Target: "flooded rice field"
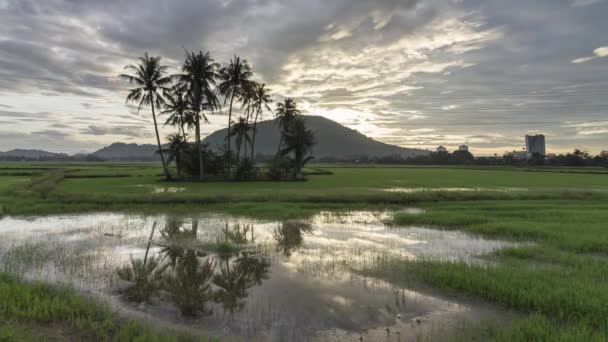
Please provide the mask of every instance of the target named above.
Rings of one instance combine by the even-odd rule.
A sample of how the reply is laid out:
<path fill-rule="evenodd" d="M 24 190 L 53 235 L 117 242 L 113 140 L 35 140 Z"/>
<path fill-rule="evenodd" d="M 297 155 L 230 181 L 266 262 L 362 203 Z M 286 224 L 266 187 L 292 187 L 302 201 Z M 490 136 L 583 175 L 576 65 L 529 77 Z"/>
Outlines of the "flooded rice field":
<path fill-rule="evenodd" d="M 449 261 L 486 262 L 480 256 L 507 246 L 507 242 L 483 239 L 459 232 L 434 230 L 420 227 L 395 227 L 385 224 L 392 213 L 359 211 L 339 214 L 324 211 L 308 220 L 264 221 L 217 214 L 205 214 L 194 216 L 148 216 L 108 213 L 23 218 L 7 217 L 0 220 L 0 269 L 29 279 L 70 286 L 104 301 L 123 314 L 152 322 L 157 326 L 183 329 L 229 341 L 402 341 L 445 334 L 463 322 L 492 319 L 506 320 L 506 314 L 483 304 L 458 301 L 428 292 L 420 292 L 361 275 L 361 270 L 371 267 L 388 257 L 423 258 Z M 402 210 L 415 216 L 420 209 L 410 208 Z"/>

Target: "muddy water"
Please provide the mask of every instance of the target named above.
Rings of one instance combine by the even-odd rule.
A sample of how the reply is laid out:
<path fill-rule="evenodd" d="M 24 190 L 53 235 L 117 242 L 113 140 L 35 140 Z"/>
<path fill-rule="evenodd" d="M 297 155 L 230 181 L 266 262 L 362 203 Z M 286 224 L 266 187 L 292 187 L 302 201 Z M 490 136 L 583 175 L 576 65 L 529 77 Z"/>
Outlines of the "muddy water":
<path fill-rule="evenodd" d="M 478 304 L 460 302 L 400 287 L 375 279 L 358 276 L 357 270 L 372 267 L 380 260 L 393 256 L 471 262 L 484 262 L 479 256 L 507 246 L 506 242 L 488 240 L 457 232 L 438 231 L 419 227 L 389 227 L 383 223 L 392 215 L 387 212 L 353 212 L 346 214 L 323 212 L 308 220 L 279 222 L 254 220 L 213 214 L 192 217 L 140 216 L 110 213 L 24 218 L 5 218 L 0 221 L 0 269 L 31 279 L 68 285 L 103 299 L 125 314 L 152 321 L 155 325 L 186 329 L 196 333 L 221 337 L 221 340 L 273 341 L 403 341 L 420 336 L 431 337 L 447 333 L 464 320 L 492 319 L 503 320 L 507 316 L 493 308 Z M 133 284 L 118 276 L 116 270 L 143 259 L 152 226 L 157 222 L 149 254 L 164 269 L 162 287 L 145 305 L 127 301 L 124 292 Z M 421 210 L 403 209 L 414 216 Z"/>

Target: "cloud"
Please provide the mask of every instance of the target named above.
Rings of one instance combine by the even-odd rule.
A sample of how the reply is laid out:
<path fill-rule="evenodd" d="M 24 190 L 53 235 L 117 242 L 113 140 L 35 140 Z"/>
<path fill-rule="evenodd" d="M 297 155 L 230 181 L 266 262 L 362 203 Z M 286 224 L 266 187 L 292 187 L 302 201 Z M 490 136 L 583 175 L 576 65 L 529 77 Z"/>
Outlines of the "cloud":
<path fill-rule="evenodd" d="M 594 54 L 593 56 L 578 58 L 572 61 L 572 63 L 578 64 L 588 62 L 598 58 L 607 57 L 608 55 L 608 46 L 604 46 L 606 47 L 601 47 L 594 50 Z"/>
<path fill-rule="evenodd" d="M 571 0 L 571 6 L 574 7 L 583 7 L 598 3 L 602 0 Z"/>
<path fill-rule="evenodd" d="M 492 141 L 496 148 L 521 145 L 522 131 L 538 129 L 562 133 L 558 143 L 567 144 L 571 136 L 597 147 L 603 143 L 601 134 L 576 135 L 576 127 L 561 127 L 575 116 L 578 120 L 588 122 L 604 119 L 608 102 L 600 87 L 605 83 L 606 63 L 587 63 L 584 68 L 563 68 L 563 62 L 579 55 L 581 46 L 603 46 L 608 25 L 606 1 L 578 0 L 445 1 L 441 0 L 185 0 L 175 1 L 153 0 L 0 0 L 0 21 L 4 26 L 0 38 L 0 102 L 7 106 L 0 113 L 4 130 L 27 133 L 55 130 L 69 134 L 62 140 L 66 145 L 89 139 L 103 145 L 116 139 L 153 142 L 149 110 L 136 117 L 134 108 L 123 104 L 128 85 L 116 78 L 126 64 L 133 63 L 144 51 L 163 56 L 163 62 L 174 69 L 183 61 L 184 49 L 209 51 L 218 62 L 225 63 L 235 54 L 247 58 L 255 70 L 255 79 L 266 82 L 275 92 L 277 101 L 292 95 L 306 114 L 327 114 L 382 141 L 433 147 L 439 142 L 454 146 L 471 137 L 489 134 L 502 134 L 502 142 Z M 606 46 L 571 62 L 585 63 L 608 55 Z M 202 129 L 207 132 L 223 126 L 226 118 L 221 116 Z M 11 140 L 21 146 L 32 140 Z M 410 131 L 417 129 L 435 129 L 427 133 Z"/>
<path fill-rule="evenodd" d="M 85 129 L 81 130 L 81 133 L 87 135 L 103 136 L 104 135 L 115 135 L 131 137 L 140 138 L 152 136 L 151 135 L 148 130 L 144 129 L 140 126 L 108 126 L 90 125 Z"/>

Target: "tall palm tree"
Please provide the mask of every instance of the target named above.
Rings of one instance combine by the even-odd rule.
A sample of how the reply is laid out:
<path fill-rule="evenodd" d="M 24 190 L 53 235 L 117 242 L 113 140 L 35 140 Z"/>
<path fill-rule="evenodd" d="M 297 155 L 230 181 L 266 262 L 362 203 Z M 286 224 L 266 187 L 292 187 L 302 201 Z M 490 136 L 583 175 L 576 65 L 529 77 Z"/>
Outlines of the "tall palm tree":
<path fill-rule="evenodd" d="M 200 123 L 201 119 L 207 121 L 205 116 L 200 114 L 206 109 L 213 110 L 219 108 L 219 101 L 213 89 L 219 76 L 218 72 L 219 64 L 214 62 L 209 53 L 204 53 L 200 51 L 197 53 L 186 51 L 186 57 L 181 74 L 173 75 L 178 82 L 176 87 L 186 90 L 191 103 L 192 115 L 194 119 L 197 151 L 199 162 L 199 177 L 201 181 L 204 177 L 204 169 L 200 133 Z"/>
<path fill-rule="evenodd" d="M 254 156 L 255 142 L 257 131 L 257 124 L 259 115 L 262 114 L 264 109 L 271 111 L 271 109 L 269 105 L 272 101 L 271 94 L 271 90 L 267 88 L 265 84 L 258 84 L 255 90 L 254 105 L 255 115 L 253 129 L 253 135 L 251 145 L 251 152 L 250 159 L 253 160 Z"/>
<path fill-rule="evenodd" d="M 147 51 L 143 57 L 139 57 L 139 65 L 127 65 L 125 69 L 131 71 L 133 75 L 125 74 L 118 75 L 119 77 L 128 80 L 131 84 L 136 83 L 137 87 L 130 90 L 126 100 L 128 102 L 138 103 L 138 112 L 144 106 L 150 106 L 152 113 L 158 147 L 165 177 L 166 180 L 170 179 L 169 171 L 163 155 L 158 128 L 156 120 L 155 108 L 160 108 L 165 102 L 162 95 L 170 92 L 168 87 L 172 82 L 172 78 L 166 75 L 167 66 L 160 65 L 161 57 L 149 57 Z"/>
<path fill-rule="evenodd" d="M 184 89 L 177 88 L 169 94 L 168 93 L 166 97 L 165 110 L 161 113 L 169 115 L 165 123 L 167 125 L 178 126 L 181 132 L 183 139 L 183 141 L 187 141 L 187 136 L 185 132 L 185 126 L 188 125 L 187 119 L 188 113 L 190 109 L 190 102 L 184 93 Z"/>
<path fill-rule="evenodd" d="M 294 121 L 297 116 L 301 114 L 300 110 L 297 109 L 297 105 L 295 101 L 291 98 L 286 98 L 283 103 L 278 103 L 275 112 L 275 116 L 279 129 L 281 133 L 280 140 L 278 146 L 277 153 L 277 157 L 279 156 L 283 142 L 284 138 L 285 132 L 289 131 L 291 125 Z"/>
<path fill-rule="evenodd" d="M 242 94 L 249 81 L 249 79 L 252 75 L 252 72 L 247 60 L 241 58 L 237 56 L 234 56 L 227 67 L 222 68 L 220 72 L 220 78 L 222 81 L 218 86 L 220 94 L 225 97 L 225 104 L 230 97 L 228 125 L 228 131 L 227 135 L 228 139 L 228 147 L 227 151 L 229 156 L 231 152 L 231 142 L 229 137 L 231 136 L 231 128 L 230 126 L 232 122 L 231 116 L 233 107 L 234 99 Z"/>
<path fill-rule="evenodd" d="M 245 150 L 247 150 L 247 144 L 251 144 L 251 139 L 249 136 L 249 132 L 251 129 L 251 124 L 247 123 L 246 118 L 240 117 L 237 122 L 233 124 L 233 129 L 229 138 L 230 140 L 234 135 L 235 139 L 235 143 L 237 148 L 237 161 L 240 160 L 240 153 L 244 142 L 245 144 Z"/>
<path fill-rule="evenodd" d="M 256 90 L 258 85 L 258 83 L 254 81 L 248 81 L 243 88 L 242 93 L 239 98 L 242 104 L 242 107 L 246 107 L 245 108 L 246 121 L 249 122 L 251 116 L 254 109 L 253 107 L 255 103 Z"/>
<path fill-rule="evenodd" d="M 284 132 L 285 148 L 281 151 L 281 155 L 285 156 L 293 152 L 293 158 L 288 158 L 292 164 L 293 178 L 295 179 L 305 164 L 313 158 L 312 156 L 307 156 L 312 150 L 312 148 L 315 144 L 315 139 L 312 130 L 306 128 L 304 120 L 300 118 L 296 118 L 290 125 L 289 129 Z"/>

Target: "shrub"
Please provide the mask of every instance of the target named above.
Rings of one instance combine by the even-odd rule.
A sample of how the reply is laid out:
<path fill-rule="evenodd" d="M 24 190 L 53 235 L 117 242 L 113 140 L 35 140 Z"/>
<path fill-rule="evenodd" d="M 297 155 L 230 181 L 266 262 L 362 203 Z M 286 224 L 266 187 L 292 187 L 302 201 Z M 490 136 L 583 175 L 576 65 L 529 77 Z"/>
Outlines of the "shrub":
<path fill-rule="evenodd" d="M 289 179 L 293 173 L 292 168 L 290 161 L 285 158 L 277 158 L 272 164 L 267 173 L 268 177 L 273 180 L 282 180 Z"/>
<path fill-rule="evenodd" d="M 256 178 L 257 169 L 253 161 L 248 158 L 246 158 L 239 161 L 236 172 L 235 177 L 236 180 L 244 181 L 248 180 L 252 180 Z"/>

